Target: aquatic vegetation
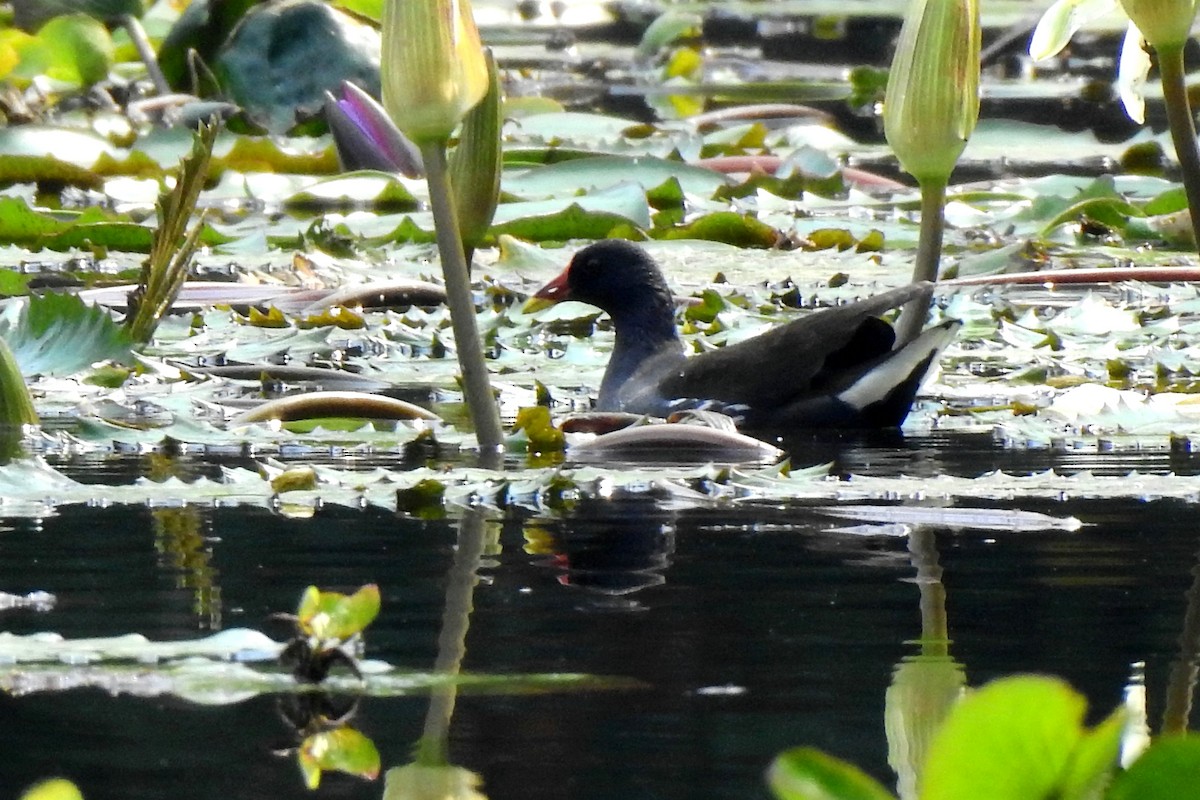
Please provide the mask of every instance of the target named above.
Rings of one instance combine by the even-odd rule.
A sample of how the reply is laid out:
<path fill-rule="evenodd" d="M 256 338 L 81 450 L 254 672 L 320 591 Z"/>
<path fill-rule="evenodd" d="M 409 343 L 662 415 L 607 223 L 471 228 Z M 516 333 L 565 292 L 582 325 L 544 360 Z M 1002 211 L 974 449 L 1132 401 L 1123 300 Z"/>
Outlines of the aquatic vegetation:
<path fill-rule="evenodd" d="M 473 586 L 484 614 L 504 603 L 542 602 L 547 595 L 502 579 L 554 569 L 549 589 L 578 592 L 594 565 L 550 539 L 627 501 L 661 544 L 677 519 L 706 519 L 719 532 L 799 531 L 857 559 L 895 559 L 919 529 L 953 536 L 960 547 L 1022 539 L 1085 543 L 1095 531 L 1072 498 L 1195 507 L 1200 479 L 1106 461 L 1108 452 L 1177 465 L 1200 437 L 1194 345 L 1200 308 L 1179 222 L 1187 197 L 1177 183 L 1131 171 L 1154 161 L 1158 143 L 1147 130 L 1130 140 L 1001 118 L 974 121 L 970 71 L 923 87 L 955 91 L 906 106 L 900 90 L 889 101 L 892 146 L 879 140 L 875 117 L 843 107 L 850 86 L 841 77 L 796 81 L 797 67 L 727 47 L 722 37 L 742 35 L 705 10 L 668 11 L 626 46 L 600 52 L 586 31 L 556 17 L 537 31 L 536 48 L 505 38 L 515 26 L 492 5 L 479 18 L 499 57 L 486 98 L 476 103 L 475 68 L 436 116 L 412 124 L 444 145 L 455 218 L 474 260 L 466 307 L 476 332 L 451 336 L 434 252 L 447 203 L 389 159 L 346 173 L 337 162 L 348 130 L 363 152 L 390 138 L 373 127 L 387 115 L 355 91 L 327 106 L 337 145 L 292 104 L 256 117 L 292 134 L 263 136 L 243 114 L 213 136 L 207 169 L 196 169 L 194 137 L 178 122 L 212 110 L 208 100 L 137 97 L 151 83 L 123 44 L 92 91 L 29 92 L 14 74 L 0 95 L 9 123 L 0 129 L 0 291 L 8 295 L 0 326 L 32 391 L 19 414 L 44 424 L 27 445 L 38 456 L 0 466 L 4 519 L 16 529 L 93 508 L 145 516 L 146 543 L 192 622 L 229 625 L 242 565 L 226 557 L 237 543 L 210 521 L 253 512 L 270 521 L 385 520 L 391 532 L 428 536 L 456 561 L 447 581 L 447 633 L 437 671 L 412 673 L 366 658 L 351 646 L 361 627 L 340 623 L 342 599 L 318 592 L 296 616 L 288 670 L 273 660 L 289 645 L 231 626 L 221 642 L 27 636 L 0 639 L 0 686 L 17 696 L 76 686 L 215 704 L 262 695 L 315 696 L 291 671 L 336 693 L 376 697 L 427 692 L 443 729 L 420 739 L 415 763 L 386 772 L 389 797 L 435 788 L 481 794 L 480 775 L 450 763 L 446 730 L 455 687 L 527 693 L 607 686 L 588 676 L 461 674 Z M 610 322 L 585 306 L 526 311 L 523 298 L 561 269 L 581 241 L 612 236 L 640 240 L 664 266 L 686 347 L 696 353 L 725 347 L 822 307 L 843 305 L 901 284 L 932 239 L 912 223 L 931 178 L 944 192 L 944 254 L 934 316 L 963 320 L 962 334 L 910 415 L 908 445 L 928 449 L 970 442 L 1035 469 L 906 476 L 917 449 L 860 476 L 830 449 L 800 458 L 793 444 L 685 425 L 644 425 L 616 435 L 569 430 L 556 412 L 588 407 L 613 343 Z M 304 784 L 314 787 L 330 769 L 370 778 L 385 772 L 369 737 L 345 726 L 345 707 L 297 704 L 286 711 Z M 479 466 L 453 351 L 478 338 L 492 382 L 485 405 L 519 421 L 502 465 Z M 178 256 L 193 279 L 136 349 L 117 323 L 145 254 Z M 206 73 L 233 26 L 213 19 L 213 51 L 172 71 L 176 85 L 206 97 L 229 72 Z M 656 547 L 621 562 L 635 571 L 605 599 L 606 619 L 626 608 L 614 592 L 663 584 L 668 558 Z M 966 685 L 962 668 L 934 654 L 899 677 L 905 692 L 936 679 L 939 703 Z M 1027 89 L 1089 108 L 1075 83 L 1018 85 L 993 70 L 981 80 L 1006 99 Z M 970 66 L 975 34 L 958 31 L 955 47 L 911 46 L 960 61 L 912 68 L 910 76 Z M 1074 764 L 1107 755 L 1108 733 L 1072 722 Z M 167 65 L 183 50 L 166 3 L 150 33 Z M 155 206 L 170 183 L 202 211 L 160 219 Z M 724 103 L 771 91 L 789 105 L 724 108 Z M 817 110 L 795 107 L 800 83 L 820 87 Z M 924 184 L 921 193 L 892 180 L 897 160 Z M 384 4 L 349 0 L 337 6 L 376 19 Z M 471 51 L 457 66 L 477 65 L 466 17 L 453 17 Z M 685 686 L 689 707 L 724 688 Z M 845 22 L 819 19 L 815 48 Z M 115 486 L 96 466 L 124 469 L 129 483 Z M 1106 279 L 1123 282 L 1089 290 L 1071 278 Z M 1024 288 L 972 283 L 999 274 Z M 1148 751 L 1141 777 L 1172 743 Z M 381 288 L 383 273 L 418 288 Z M 956 163 L 973 183 L 949 185 Z M 233 18 L 248 4 L 218 4 Z"/>
<path fill-rule="evenodd" d="M 910 800 L 965 800 L 982 797 L 1010 800 L 1044 797 L 1166 800 L 1192 792 L 1200 766 L 1200 736 L 1165 737 L 1156 741 L 1124 770 L 1118 769 L 1126 710 L 1119 708 L 1095 726 L 1085 726 L 1086 699 L 1060 680 L 1046 677 L 1016 676 L 997 680 L 964 695 L 937 730 L 920 774 L 919 788 Z M 795 748 L 776 757 L 766 779 L 779 800 L 885 800 L 895 796 L 855 767 L 811 748 Z M 913 731 L 889 728 L 889 738 L 910 735 Z"/>
<path fill-rule="evenodd" d="M 937 280 L 942 248 L 945 196 L 950 176 L 975 127 L 979 113 L 980 46 L 981 36 L 978 0 L 913 0 L 907 10 L 889 76 L 884 103 L 883 121 L 886 137 L 905 171 L 911 174 L 921 187 L 921 230 L 913 271 L 913 282 Z M 900 343 L 912 342 L 924 328 L 931 302 L 924 297 L 910 301 L 898 326 L 897 339 Z"/>
<path fill-rule="evenodd" d="M 1183 184 L 1188 199 L 1193 247 L 1200 246 L 1200 200 L 1200 148 L 1197 144 L 1195 124 L 1185 79 L 1184 47 L 1190 40 L 1191 27 L 1200 8 L 1194 0 L 1120 0 L 1121 7 L 1129 17 L 1130 25 L 1122 48 L 1119 80 L 1122 102 L 1132 119 L 1144 122 L 1144 102 L 1139 91 L 1152 65 L 1144 52 L 1145 45 L 1151 47 L 1156 54 L 1172 142 L 1181 167 Z M 1036 59 L 1048 58 L 1059 52 L 1088 17 L 1105 13 L 1116 5 L 1116 0 L 1058 0 L 1044 14 L 1030 44 L 1030 53 Z"/>
<path fill-rule="evenodd" d="M 456 197 L 446 151 L 451 133 L 489 93 L 498 91 L 467 0 L 422 0 L 418 2 L 388 1 L 383 8 L 383 104 L 401 131 L 421 149 L 429 190 L 464 392 L 481 452 L 495 454 L 501 446 L 503 434 L 476 323 L 468 266 L 456 200 L 469 198 L 464 188 Z M 492 177 L 480 179 L 498 191 L 498 165 L 493 162 Z M 482 132 L 499 135 L 498 125 L 489 118 Z M 491 106 L 490 118 L 498 114 L 498 105 Z M 479 236 L 473 228 L 468 235 Z"/>

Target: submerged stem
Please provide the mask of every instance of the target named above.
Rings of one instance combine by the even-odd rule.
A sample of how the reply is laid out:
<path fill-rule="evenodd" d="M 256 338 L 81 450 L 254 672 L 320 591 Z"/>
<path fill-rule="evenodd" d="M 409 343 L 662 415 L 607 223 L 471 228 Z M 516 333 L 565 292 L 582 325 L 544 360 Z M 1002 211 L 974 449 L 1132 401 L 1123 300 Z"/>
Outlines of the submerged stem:
<path fill-rule="evenodd" d="M 1196 246 L 1200 248 L 1200 150 L 1197 145 L 1195 124 L 1188 99 L 1185 77 L 1184 51 L 1182 44 L 1155 48 L 1159 58 L 1160 75 L 1168 119 L 1169 129 L 1180 165 Z"/>
<path fill-rule="evenodd" d="M 476 313 L 471 294 L 469 271 L 464 254 L 447 167 L 445 141 L 430 141 L 421 146 L 429 188 L 438 245 L 465 398 L 482 454 L 498 450 L 502 443 L 502 432 L 498 407 L 494 399 L 476 321 Z"/>
<path fill-rule="evenodd" d="M 918 245 L 912 278 L 913 282 L 936 281 L 941 256 L 944 225 L 944 207 L 947 185 L 947 180 L 935 181 L 927 180 L 921 183 L 921 213 Z M 932 302 L 932 294 L 923 294 L 906 304 L 896 325 L 897 335 L 895 347 L 899 348 L 916 337 L 924 327 Z"/>

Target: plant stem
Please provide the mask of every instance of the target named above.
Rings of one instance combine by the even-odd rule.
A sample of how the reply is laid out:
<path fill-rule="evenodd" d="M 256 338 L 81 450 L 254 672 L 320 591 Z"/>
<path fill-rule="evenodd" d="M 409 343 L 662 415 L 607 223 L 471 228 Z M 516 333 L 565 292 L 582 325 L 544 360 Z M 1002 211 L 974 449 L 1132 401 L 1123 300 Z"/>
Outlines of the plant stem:
<path fill-rule="evenodd" d="M 943 211 L 948 180 L 935 181 L 927 180 L 921 183 L 921 212 L 918 245 L 912 278 L 913 282 L 927 281 L 936 282 L 941 255 L 944 226 Z M 932 295 L 922 295 L 906 304 L 896 325 L 896 348 L 901 347 L 915 338 L 924 328 L 932 301 Z"/>
<path fill-rule="evenodd" d="M 1181 175 L 1187 199 L 1196 246 L 1200 248 L 1200 151 L 1197 146 L 1196 131 L 1187 93 L 1183 44 L 1175 46 L 1155 48 L 1159 59 L 1160 76 L 1171 137 L 1181 169 Z"/>
<path fill-rule="evenodd" d="M 437 239 L 466 403 L 473 422 L 481 453 L 494 452 L 500 448 L 503 436 L 497 404 L 494 399 L 476 323 L 476 312 L 471 294 L 469 271 L 464 254 L 447 167 L 445 141 L 425 142 L 421 147 L 431 199 Z"/>
<path fill-rule="evenodd" d="M 144 29 L 138 19 L 132 15 L 126 15 L 121 18 L 121 23 L 128 34 L 147 70 L 148 76 L 154 85 L 156 93 L 164 96 L 172 91 L 158 63 L 156 55 Z"/>

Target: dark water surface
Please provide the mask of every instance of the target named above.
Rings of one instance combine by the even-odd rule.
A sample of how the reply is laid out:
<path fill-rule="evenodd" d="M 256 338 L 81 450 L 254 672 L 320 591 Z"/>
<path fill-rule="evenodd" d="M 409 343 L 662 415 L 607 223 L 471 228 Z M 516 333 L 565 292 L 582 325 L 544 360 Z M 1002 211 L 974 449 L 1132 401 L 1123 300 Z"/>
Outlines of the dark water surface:
<path fill-rule="evenodd" d="M 489 522 L 501 552 L 486 555 L 466 642 L 465 671 L 484 673 L 580 672 L 633 678 L 637 687 L 509 695 L 466 692 L 459 697 L 450 731 L 449 760 L 480 774 L 489 798 L 766 798 L 762 773 L 773 754 L 802 743 L 851 759 L 890 785 L 883 698 L 898 664 L 916 653 L 922 623 L 913 557 L 905 537 L 862 536 L 828 530 L 846 524 L 799 505 L 674 511 L 650 497 L 639 500 L 583 503 L 567 516 L 514 515 Z M 383 591 L 383 611 L 368 633 L 367 656 L 416 670 L 429 670 L 435 660 L 448 570 L 454 559 L 456 521 L 422 522 L 375 511 L 323 510 L 310 519 L 291 519 L 262 510 L 161 511 L 138 507 L 70 508 L 39 522 L 9 520 L 0 533 L 0 588 L 8 592 L 52 591 L 60 601 L 51 613 L 5 612 L 2 628 L 19 634 L 51 629 L 71 638 L 140 632 L 153 639 L 189 639 L 223 627 L 245 626 L 285 635 L 266 620 L 271 612 L 291 610 L 307 584 L 345 590 L 376 581 Z M 1200 548 L 1196 507 L 1178 502 L 1111 501 L 1069 504 L 1029 503 L 1019 508 L 1084 520 L 1083 530 L 1011 533 L 928 528 L 943 570 L 952 654 L 973 686 L 1013 671 L 1060 674 L 1087 695 L 1097 715 L 1119 703 L 1135 662 L 1144 662 L 1152 728 L 1158 725 Z M 171 698 L 142 699 L 84 689 L 15 697 L 0 694 L 0 799 L 49 774 L 71 777 L 89 800 L 184 798 L 238 800 L 284 797 L 379 798 L 383 784 L 327 773 L 317 793 L 306 791 L 294 760 L 271 752 L 295 743 L 269 695 L 223 706 L 202 706 Z M 856 445 L 828 453 L 845 471 L 917 475 L 1055 466 L 1065 457 L 1047 453 L 1005 454 L 975 438 L 904 441 L 899 448 Z M 385 769 L 410 762 L 430 698 L 365 698 L 354 724 L 377 743 Z M 1190 457 L 1154 453 L 1142 459 L 1094 456 L 1086 466 L 1118 473 L 1131 468 L 1193 471 Z M 206 541 L 185 560 L 170 542 L 171 514 L 196 514 Z"/>

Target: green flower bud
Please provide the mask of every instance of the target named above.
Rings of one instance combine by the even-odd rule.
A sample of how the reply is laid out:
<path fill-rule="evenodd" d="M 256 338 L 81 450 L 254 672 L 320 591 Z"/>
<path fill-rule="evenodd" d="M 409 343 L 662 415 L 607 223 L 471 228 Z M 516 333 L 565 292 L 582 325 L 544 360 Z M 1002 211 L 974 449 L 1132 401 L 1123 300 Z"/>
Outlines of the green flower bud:
<path fill-rule="evenodd" d="M 919 180 L 946 183 L 977 122 L 979 107 L 980 48 L 981 34 L 978 0 L 912 0 L 904 20 L 887 84 L 883 117 L 886 137 L 904 169 Z"/>
<path fill-rule="evenodd" d="M 1119 0 L 1126 13 L 1148 43 L 1154 48 L 1182 46 L 1188 40 L 1192 25 L 1197 13 L 1196 0 Z"/>
<path fill-rule="evenodd" d="M 460 232 L 468 262 L 475 248 L 481 244 L 491 225 L 499 199 L 502 165 L 502 143 L 501 130 L 503 121 L 499 75 L 490 51 L 485 51 L 489 75 L 488 94 L 464 118 L 458 144 L 449 160 L 450 175 Z"/>
<path fill-rule="evenodd" d="M 384 107 L 403 133 L 416 144 L 447 140 L 469 110 L 483 98 L 488 89 L 488 70 L 479 36 L 468 0 L 386 0 L 382 18 L 382 96 Z"/>

